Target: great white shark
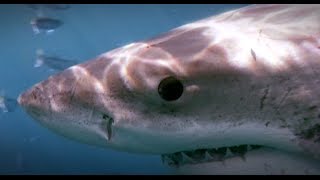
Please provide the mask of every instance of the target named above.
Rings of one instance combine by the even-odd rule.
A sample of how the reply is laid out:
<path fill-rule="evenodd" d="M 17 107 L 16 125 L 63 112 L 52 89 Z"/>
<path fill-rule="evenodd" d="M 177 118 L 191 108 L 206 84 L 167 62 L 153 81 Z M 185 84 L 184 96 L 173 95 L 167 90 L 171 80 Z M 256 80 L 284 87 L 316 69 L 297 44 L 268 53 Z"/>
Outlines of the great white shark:
<path fill-rule="evenodd" d="M 232 10 L 181 26 L 153 38 L 129 44 L 102 54 L 93 59 L 73 66 L 48 78 L 20 94 L 18 101 L 28 114 L 44 126 L 68 138 L 84 143 L 129 152 L 161 155 L 163 162 L 175 169 L 177 173 L 186 174 L 320 174 L 320 15 L 320 5 L 270 5 L 251 5 L 243 8 Z"/>

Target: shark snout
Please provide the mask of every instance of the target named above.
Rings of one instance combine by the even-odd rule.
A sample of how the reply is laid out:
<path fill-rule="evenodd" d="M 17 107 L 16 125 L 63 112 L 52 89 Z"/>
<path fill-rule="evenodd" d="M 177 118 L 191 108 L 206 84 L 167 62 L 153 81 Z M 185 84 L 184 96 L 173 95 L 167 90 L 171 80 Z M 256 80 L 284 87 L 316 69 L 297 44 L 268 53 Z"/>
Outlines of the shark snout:
<path fill-rule="evenodd" d="M 20 94 L 17 99 L 18 102 L 21 107 L 27 110 L 31 108 L 38 108 L 40 109 L 45 107 L 47 103 L 48 98 L 44 93 L 43 89 L 38 86 L 35 86 Z"/>

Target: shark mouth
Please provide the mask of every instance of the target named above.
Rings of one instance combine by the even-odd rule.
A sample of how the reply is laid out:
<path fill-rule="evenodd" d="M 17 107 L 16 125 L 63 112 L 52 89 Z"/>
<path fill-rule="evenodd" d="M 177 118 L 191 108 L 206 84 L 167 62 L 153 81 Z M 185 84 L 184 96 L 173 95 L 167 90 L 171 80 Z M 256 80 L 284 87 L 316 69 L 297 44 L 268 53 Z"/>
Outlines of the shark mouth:
<path fill-rule="evenodd" d="M 189 164 L 205 163 L 206 162 L 220 161 L 222 162 L 226 159 L 237 156 L 240 156 L 245 162 L 245 155 L 248 151 L 252 151 L 264 147 L 260 145 L 237 145 L 239 146 L 222 147 L 218 148 L 206 149 L 199 149 L 187 151 L 183 151 L 177 152 L 170 154 L 165 154 L 161 155 L 162 161 L 163 163 L 168 165 L 172 167 L 178 167 L 182 165 Z"/>

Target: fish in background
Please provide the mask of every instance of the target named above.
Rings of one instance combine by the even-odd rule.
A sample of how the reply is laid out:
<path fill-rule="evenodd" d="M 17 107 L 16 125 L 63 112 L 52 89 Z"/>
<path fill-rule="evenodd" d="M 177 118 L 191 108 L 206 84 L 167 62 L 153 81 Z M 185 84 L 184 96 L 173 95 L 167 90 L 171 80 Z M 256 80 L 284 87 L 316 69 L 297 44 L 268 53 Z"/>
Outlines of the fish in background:
<path fill-rule="evenodd" d="M 8 95 L 7 97 L 2 89 L 0 92 L 0 109 L 3 113 L 12 112 L 15 110 L 18 105 L 16 99 L 8 97 Z"/>
<path fill-rule="evenodd" d="M 40 34 L 38 33 L 45 32 L 47 34 L 49 34 L 53 32 L 58 28 L 62 26 L 64 24 L 61 20 L 48 17 L 41 17 L 39 16 L 38 18 L 32 19 L 30 23 L 35 34 Z"/>
<path fill-rule="evenodd" d="M 26 4 L 26 6 L 34 10 L 40 10 L 46 8 L 46 9 L 55 10 L 65 10 L 70 9 L 71 6 L 68 4 Z"/>
<path fill-rule="evenodd" d="M 33 136 L 31 137 L 24 137 L 23 142 L 26 143 L 32 143 L 40 139 L 40 136 Z"/>
<path fill-rule="evenodd" d="M 36 68 L 40 67 L 44 65 L 48 67 L 52 70 L 54 70 L 61 71 L 78 63 L 79 62 L 73 61 L 75 60 L 70 60 L 64 59 L 54 56 L 45 55 L 43 50 L 42 49 L 38 49 L 36 52 L 36 60 L 34 66 Z"/>
<path fill-rule="evenodd" d="M 70 9 L 71 6 L 68 4 L 43 4 L 43 6 L 49 9 L 54 10 L 65 10 Z"/>

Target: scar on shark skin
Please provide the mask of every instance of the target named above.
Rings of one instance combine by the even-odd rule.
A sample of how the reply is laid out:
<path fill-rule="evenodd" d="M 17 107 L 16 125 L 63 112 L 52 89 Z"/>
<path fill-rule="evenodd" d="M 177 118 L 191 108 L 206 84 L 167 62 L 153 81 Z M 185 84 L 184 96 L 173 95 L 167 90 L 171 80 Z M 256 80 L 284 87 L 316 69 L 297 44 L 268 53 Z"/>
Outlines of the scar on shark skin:
<path fill-rule="evenodd" d="M 75 86 L 76 82 L 74 82 L 72 87 L 71 90 L 70 101 L 71 103 L 73 99 L 75 94 L 76 88 L 76 84 Z"/>
<path fill-rule="evenodd" d="M 287 91 L 281 100 L 277 108 L 276 109 L 277 113 L 278 112 L 283 103 L 287 98 L 290 92 L 291 92 L 291 88 L 288 88 Z"/>
<path fill-rule="evenodd" d="M 264 94 L 260 100 L 260 110 L 262 110 L 264 106 L 264 103 L 266 99 L 269 92 L 269 87 L 267 87 L 264 92 Z"/>
<path fill-rule="evenodd" d="M 254 60 L 256 61 L 257 59 L 256 60 L 256 55 L 253 49 L 251 47 L 251 54 Z"/>

